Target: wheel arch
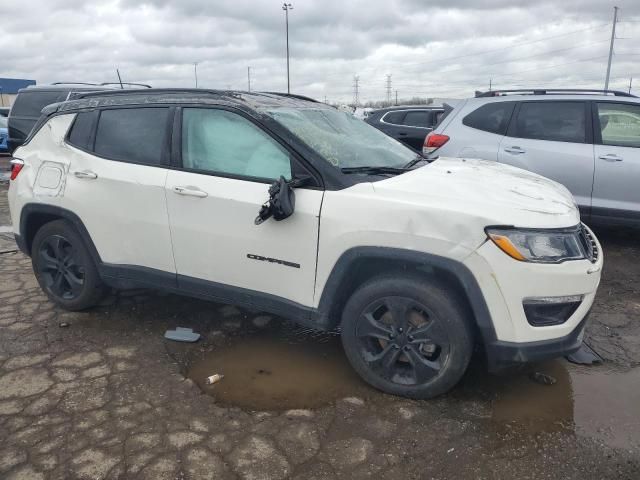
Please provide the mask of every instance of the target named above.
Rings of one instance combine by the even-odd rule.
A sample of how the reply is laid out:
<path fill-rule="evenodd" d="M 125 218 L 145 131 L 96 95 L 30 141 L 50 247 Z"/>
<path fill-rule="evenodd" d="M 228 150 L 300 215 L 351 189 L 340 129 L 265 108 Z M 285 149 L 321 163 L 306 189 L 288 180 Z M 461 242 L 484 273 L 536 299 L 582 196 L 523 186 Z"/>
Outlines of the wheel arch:
<path fill-rule="evenodd" d="M 30 203 L 22 207 L 20 218 L 20 239 L 21 249 L 26 255 L 31 255 L 33 241 L 38 230 L 46 224 L 56 220 L 67 220 L 72 224 L 81 237 L 96 265 L 102 263 L 99 254 L 82 220 L 74 213 L 69 210 L 57 206 L 44 204 Z"/>
<path fill-rule="evenodd" d="M 413 275 L 417 273 L 427 279 L 431 277 L 444 282 L 458 293 L 466 302 L 483 342 L 487 345 L 495 341 L 496 335 L 488 308 L 477 281 L 469 269 L 460 262 L 444 257 L 410 250 L 371 246 L 352 248 L 343 253 L 336 263 L 327 280 L 320 298 L 317 314 L 318 323 L 330 329 L 339 325 L 342 310 L 348 298 L 363 283 L 376 275 L 409 272 Z"/>

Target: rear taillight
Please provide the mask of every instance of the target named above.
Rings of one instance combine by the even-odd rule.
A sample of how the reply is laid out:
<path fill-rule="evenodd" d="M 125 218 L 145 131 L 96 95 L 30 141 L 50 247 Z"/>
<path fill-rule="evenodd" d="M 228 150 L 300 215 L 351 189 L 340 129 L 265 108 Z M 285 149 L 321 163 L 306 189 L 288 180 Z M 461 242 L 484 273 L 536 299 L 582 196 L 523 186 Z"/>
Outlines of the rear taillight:
<path fill-rule="evenodd" d="M 423 155 L 429 155 L 439 148 L 443 146 L 448 141 L 450 137 L 446 135 L 431 132 L 426 136 L 423 147 Z"/>
<path fill-rule="evenodd" d="M 15 180 L 18 175 L 23 168 L 24 166 L 24 161 L 20 159 L 14 158 L 10 161 L 11 167 L 11 171 L 10 180 Z"/>

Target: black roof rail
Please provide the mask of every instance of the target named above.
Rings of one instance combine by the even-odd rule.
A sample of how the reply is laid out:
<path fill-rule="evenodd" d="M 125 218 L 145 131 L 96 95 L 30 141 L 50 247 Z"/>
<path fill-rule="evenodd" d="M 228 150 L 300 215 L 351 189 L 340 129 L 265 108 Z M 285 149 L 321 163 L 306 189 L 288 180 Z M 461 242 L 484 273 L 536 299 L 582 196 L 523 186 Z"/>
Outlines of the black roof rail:
<path fill-rule="evenodd" d="M 615 90 L 593 89 L 567 89 L 545 88 L 535 88 L 533 89 L 518 89 L 498 90 L 484 91 L 486 92 L 476 91 L 475 93 L 475 97 L 479 98 L 499 96 L 504 96 L 512 94 L 533 95 L 560 94 L 595 94 L 610 95 L 624 97 L 631 97 L 638 98 L 634 95 L 626 92 Z"/>
<path fill-rule="evenodd" d="M 146 84 L 139 83 L 125 82 L 104 82 L 99 84 L 100 86 L 117 85 L 129 85 L 142 87 L 147 88 L 152 88 L 150 85 Z"/>
<path fill-rule="evenodd" d="M 262 93 L 266 94 L 279 96 L 299 99 L 308 101 L 316 103 L 322 103 L 317 100 L 310 97 L 305 96 L 297 94 L 286 93 L 282 92 L 273 92 L 267 91 L 265 92 L 255 92 L 257 93 Z"/>
<path fill-rule="evenodd" d="M 95 86 L 99 86 L 99 84 L 86 82 L 54 82 L 50 85 L 82 85 Z"/>

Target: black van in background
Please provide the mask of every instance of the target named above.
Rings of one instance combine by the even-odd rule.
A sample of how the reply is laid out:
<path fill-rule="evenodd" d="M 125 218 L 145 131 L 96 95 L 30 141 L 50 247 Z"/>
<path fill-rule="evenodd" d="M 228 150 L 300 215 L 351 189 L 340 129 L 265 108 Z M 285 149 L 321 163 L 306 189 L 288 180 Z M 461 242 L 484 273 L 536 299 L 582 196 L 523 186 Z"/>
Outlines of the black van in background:
<path fill-rule="evenodd" d="M 106 90 L 131 86 L 150 88 L 150 85 L 126 83 L 104 83 L 100 84 L 82 83 L 66 83 L 59 82 L 49 85 L 33 85 L 19 90 L 15 100 L 9 113 L 8 124 L 8 150 L 10 154 L 17 148 L 22 145 L 39 118 L 42 110 L 47 105 L 68 100 L 76 93 L 85 93 L 93 91 Z"/>

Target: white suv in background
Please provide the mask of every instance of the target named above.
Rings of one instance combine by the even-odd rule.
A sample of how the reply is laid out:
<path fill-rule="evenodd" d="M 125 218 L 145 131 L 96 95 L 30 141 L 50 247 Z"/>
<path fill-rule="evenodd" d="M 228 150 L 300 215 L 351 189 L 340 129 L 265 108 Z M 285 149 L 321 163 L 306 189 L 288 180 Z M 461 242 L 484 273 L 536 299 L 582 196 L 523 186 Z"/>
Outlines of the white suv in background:
<path fill-rule="evenodd" d="M 289 95 L 199 90 L 149 90 L 85 94 L 79 99 L 49 106 L 23 146 L 15 151 L 8 199 L 18 247 L 30 257 L 39 285 L 54 303 L 71 310 L 89 308 L 97 303 L 106 288 L 150 287 L 275 313 L 319 330 L 340 327 L 345 352 L 354 368 L 370 384 L 389 393 L 425 399 L 445 392 L 455 385 L 468 367 L 475 342 L 483 345 L 491 368 L 560 356 L 578 349 L 599 282 L 603 261 L 598 242 L 581 220 L 569 192 L 563 186 L 532 173 L 491 162 L 442 158 L 432 163 L 368 124 L 324 104 Z"/>
<path fill-rule="evenodd" d="M 619 91 L 557 90 L 506 90 L 481 93 L 456 105 L 425 140 L 424 153 L 431 158 L 445 156 L 486 159 L 526 169 L 562 183 L 572 192 L 585 222 L 640 225 L 640 112 L 640 98 Z"/>

